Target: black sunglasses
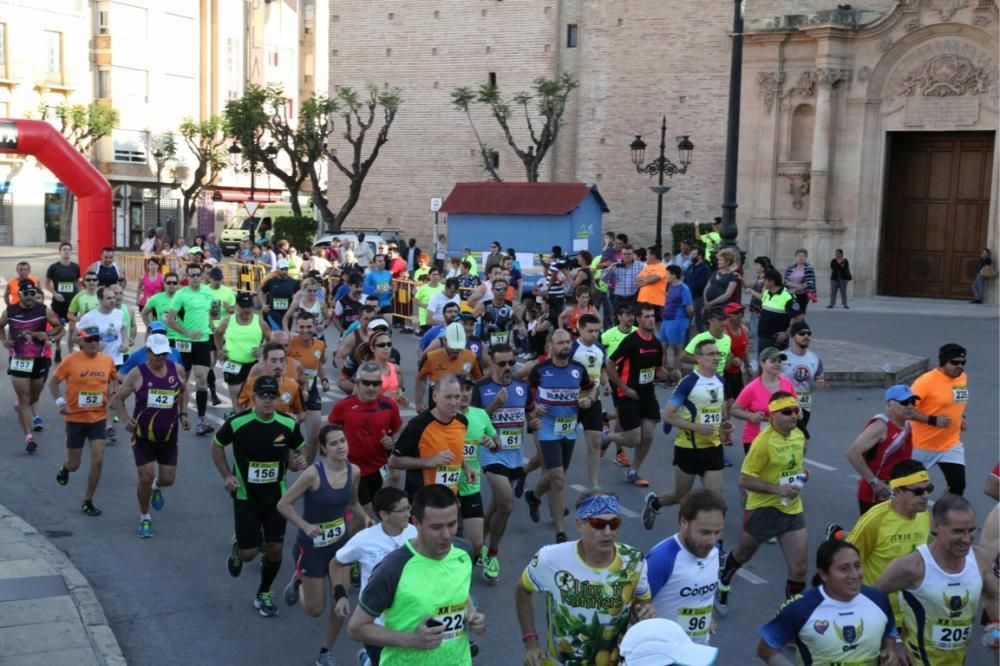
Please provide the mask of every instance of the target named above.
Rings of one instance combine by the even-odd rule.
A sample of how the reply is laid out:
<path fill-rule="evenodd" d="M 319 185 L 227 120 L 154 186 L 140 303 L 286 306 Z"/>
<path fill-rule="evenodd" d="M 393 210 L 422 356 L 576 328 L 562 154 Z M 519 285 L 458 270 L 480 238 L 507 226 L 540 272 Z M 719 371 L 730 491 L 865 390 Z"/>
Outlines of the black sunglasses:
<path fill-rule="evenodd" d="M 928 484 L 927 486 L 918 488 L 900 487 L 899 489 L 912 493 L 914 496 L 919 497 L 925 494 L 929 494 L 933 493 L 934 489 L 934 484 Z"/>
<path fill-rule="evenodd" d="M 171 280 L 163 282 L 166 285 L 176 285 L 180 283 L 176 280 Z"/>
<path fill-rule="evenodd" d="M 374 388 L 382 385 L 382 380 L 371 380 L 359 379 L 359 383 L 363 386 Z"/>
<path fill-rule="evenodd" d="M 101 338 L 99 335 L 97 336 L 91 336 L 83 338 L 83 341 L 86 342 L 92 343 L 96 342 L 100 342 Z"/>
<path fill-rule="evenodd" d="M 809 331 L 800 331 L 796 333 L 796 335 L 811 336 L 813 332 Z"/>
<path fill-rule="evenodd" d="M 956 366 L 962 367 L 966 365 L 966 361 L 965 359 L 957 360 L 959 359 L 954 359 L 947 362 L 950 364 Z"/>

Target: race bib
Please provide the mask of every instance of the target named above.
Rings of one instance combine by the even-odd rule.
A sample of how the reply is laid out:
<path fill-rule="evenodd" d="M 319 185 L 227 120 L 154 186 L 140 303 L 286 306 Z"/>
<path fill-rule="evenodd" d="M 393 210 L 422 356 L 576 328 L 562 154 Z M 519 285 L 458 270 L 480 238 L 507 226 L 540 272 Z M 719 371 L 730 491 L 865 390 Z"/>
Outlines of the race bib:
<path fill-rule="evenodd" d="M 434 479 L 434 483 L 450 486 L 458 485 L 461 471 L 461 467 L 457 465 L 453 466 L 438 466 L 435 471 Z"/>
<path fill-rule="evenodd" d="M 804 409 L 808 409 L 811 404 L 811 392 L 807 390 L 803 390 L 798 392 L 798 399 L 800 406 Z"/>
<path fill-rule="evenodd" d="M 319 548 L 325 547 L 335 543 L 346 533 L 345 521 L 342 517 L 335 520 L 317 525 L 323 532 L 321 535 L 313 538 L 313 543 L 314 547 Z"/>
<path fill-rule="evenodd" d="M 447 641 L 456 639 L 464 635 L 466 623 L 466 612 L 467 606 L 465 602 L 445 607 L 440 607 L 436 610 L 439 612 L 432 617 L 432 624 L 436 623 L 443 627 L 442 641 Z"/>
<path fill-rule="evenodd" d="M 971 631 L 972 618 L 961 618 L 963 619 L 950 620 L 938 619 L 944 624 L 936 624 L 932 625 L 931 639 L 935 648 L 942 650 L 962 650 L 967 646 Z M 948 626 L 948 623 L 954 623 L 955 626 Z"/>
<path fill-rule="evenodd" d="M 722 421 L 721 409 L 711 409 L 700 412 L 700 423 L 708 425 L 720 425 Z"/>
<path fill-rule="evenodd" d="M 679 617 L 678 622 L 693 641 L 699 643 L 707 643 L 710 629 L 712 610 L 712 604 L 704 606 L 691 608 L 681 608 L 679 611 Z"/>
<path fill-rule="evenodd" d="M 78 395 L 78 406 L 82 408 L 93 408 L 102 406 L 103 402 L 104 394 L 102 391 L 80 391 Z"/>
<path fill-rule="evenodd" d="M 279 466 L 279 462 L 264 462 L 250 461 L 248 467 L 248 483 L 259 484 L 266 484 L 278 482 Z"/>
<path fill-rule="evenodd" d="M 648 384 L 654 381 L 655 377 L 655 368 L 646 368 L 644 369 L 640 369 L 638 377 L 638 381 L 640 385 Z"/>
<path fill-rule="evenodd" d="M 33 370 L 34 362 L 34 358 L 11 358 L 9 368 L 11 371 L 24 372 L 30 372 Z"/>
<path fill-rule="evenodd" d="M 289 300 L 286 298 L 272 298 L 272 309 L 281 310 L 287 310 L 289 307 Z"/>
<path fill-rule="evenodd" d="M 237 363 L 230 361 L 225 361 L 222 366 L 224 372 L 235 375 L 240 373 L 243 366 L 242 364 Z"/>
<path fill-rule="evenodd" d="M 960 404 L 968 403 L 969 394 L 967 386 L 952 386 L 953 402 Z"/>
<path fill-rule="evenodd" d="M 577 424 L 577 420 L 576 417 L 556 417 L 553 429 L 556 434 L 566 435 L 575 432 Z"/>
<path fill-rule="evenodd" d="M 493 346 L 501 344 L 506 344 L 508 339 L 508 332 L 504 331 L 496 331 L 489 334 L 490 345 Z"/>
<path fill-rule="evenodd" d="M 318 375 L 318 370 L 311 369 L 307 368 L 303 368 L 305 375 L 309 383 L 310 382 L 315 379 Z"/>
<path fill-rule="evenodd" d="M 169 409 L 173 407 L 176 399 L 176 391 L 172 390 L 156 389 L 149 389 L 147 396 L 147 405 L 154 408 L 161 409 Z"/>
<path fill-rule="evenodd" d="M 70 294 L 74 292 L 75 288 L 75 282 L 59 282 L 57 285 L 57 292 L 63 294 Z"/>
<path fill-rule="evenodd" d="M 520 449 L 522 440 L 522 429 L 501 429 L 499 430 L 500 442 L 500 448 L 506 450 Z"/>
<path fill-rule="evenodd" d="M 390 283 L 385 282 L 381 282 L 376 285 L 376 291 L 379 293 L 388 293 L 391 287 Z"/>
<path fill-rule="evenodd" d="M 478 446 L 476 442 L 467 442 L 463 444 L 463 456 L 465 460 L 474 460 L 477 458 Z"/>
<path fill-rule="evenodd" d="M 190 353 L 192 349 L 192 344 L 190 341 L 182 340 L 175 340 L 175 347 L 179 352 L 184 353 Z"/>

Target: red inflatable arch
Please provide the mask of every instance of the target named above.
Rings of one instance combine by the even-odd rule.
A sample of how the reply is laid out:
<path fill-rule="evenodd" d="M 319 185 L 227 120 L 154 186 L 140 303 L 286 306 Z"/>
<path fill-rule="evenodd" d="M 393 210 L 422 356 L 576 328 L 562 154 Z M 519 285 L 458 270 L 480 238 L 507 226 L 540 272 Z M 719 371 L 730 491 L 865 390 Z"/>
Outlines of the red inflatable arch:
<path fill-rule="evenodd" d="M 45 121 L 0 119 L 0 153 L 12 153 L 32 155 L 45 166 L 74 194 L 77 200 L 78 238 L 78 251 L 79 263 L 83 269 L 99 259 L 102 247 L 112 246 L 112 231 L 113 209 L 111 187 L 103 175 L 84 157 L 52 126 Z"/>

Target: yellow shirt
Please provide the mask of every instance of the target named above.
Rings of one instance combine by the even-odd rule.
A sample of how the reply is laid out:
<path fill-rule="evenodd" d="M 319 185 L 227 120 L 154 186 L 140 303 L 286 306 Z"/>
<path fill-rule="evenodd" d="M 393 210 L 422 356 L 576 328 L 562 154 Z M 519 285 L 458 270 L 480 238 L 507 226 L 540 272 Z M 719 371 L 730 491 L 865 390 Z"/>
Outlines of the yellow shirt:
<path fill-rule="evenodd" d="M 801 430 L 796 428 L 786 437 L 769 425 L 754 439 L 749 451 L 742 464 L 741 473 L 757 478 L 764 482 L 779 485 L 790 485 L 796 476 L 803 473 L 805 439 Z M 803 509 L 801 495 L 785 504 L 784 498 L 777 494 L 748 491 L 745 509 L 748 511 L 760 508 L 771 507 L 790 515 L 802 513 Z"/>

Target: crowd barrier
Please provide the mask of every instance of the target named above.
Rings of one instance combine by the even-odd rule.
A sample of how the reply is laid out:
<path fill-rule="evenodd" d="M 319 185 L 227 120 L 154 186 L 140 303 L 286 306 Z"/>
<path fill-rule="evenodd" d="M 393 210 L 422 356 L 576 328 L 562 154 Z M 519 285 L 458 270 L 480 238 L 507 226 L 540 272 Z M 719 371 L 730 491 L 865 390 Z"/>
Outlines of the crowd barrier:
<path fill-rule="evenodd" d="M 263 282 L 267 271 L 263 265 L 238 262 L 217 263 L 214 267 L 223 271 L 223 284 L 239 292 L 245 292 L 256 293 Z M 118 252 L 116 256 L 116 261 L 130 283 L 137 284 L 145 273 L 148 259 L 139 253 L 128 253 Z M 177 257 L 157 257 L 162 273 L 175 272 L 183 277 L 185 263 Z"/>

